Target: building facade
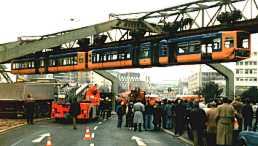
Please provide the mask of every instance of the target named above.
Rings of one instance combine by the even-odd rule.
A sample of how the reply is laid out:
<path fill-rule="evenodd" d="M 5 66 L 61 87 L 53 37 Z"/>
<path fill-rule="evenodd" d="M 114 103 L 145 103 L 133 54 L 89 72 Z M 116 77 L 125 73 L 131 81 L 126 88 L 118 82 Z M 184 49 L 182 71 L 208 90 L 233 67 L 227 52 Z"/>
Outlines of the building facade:
<path fill-rule="evenodd" d="M 223 88 L 223 92 L 222 95 L 225 95 L 226 91 L 226 81 L 224 77 L 219 73 L 214 70 L 207 67 L 207 69 L 205 66 L 205 69 L 201 69 L 197 72 L 194 73 L 188 77 L 188 94 L 194 94 L 207 84 L 209 82 L 214 82 L 219 85 L 220 88 Z"/>
<path fill-rule="evenodd" d="M 242 61 L 236 62 L 235 75 L 235 95 L 238 96 L 240 95 L 246 90 L 250 87 L 253 86 L 258 86 L 258 82 L 257 80 L 258 76 L 257 71 L 258 68 L 257 63 L 258 62 L 257 53 L 256 51 L 255 51 L 251 53 L 251 57 Z"/>

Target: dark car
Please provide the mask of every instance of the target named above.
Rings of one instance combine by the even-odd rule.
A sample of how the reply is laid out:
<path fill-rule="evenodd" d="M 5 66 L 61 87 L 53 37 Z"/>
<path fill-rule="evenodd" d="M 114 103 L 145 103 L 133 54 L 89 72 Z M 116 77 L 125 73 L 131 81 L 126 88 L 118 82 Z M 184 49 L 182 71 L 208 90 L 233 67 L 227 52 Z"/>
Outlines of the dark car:
<path fill-rule="evenodd" d="M 242 146 L 258 146 L 258 132 L 250 131 L 242 131 L 241 133 L 240 131 L 239 138 L 239 142 L 240 140 L 239 145 Z"/>

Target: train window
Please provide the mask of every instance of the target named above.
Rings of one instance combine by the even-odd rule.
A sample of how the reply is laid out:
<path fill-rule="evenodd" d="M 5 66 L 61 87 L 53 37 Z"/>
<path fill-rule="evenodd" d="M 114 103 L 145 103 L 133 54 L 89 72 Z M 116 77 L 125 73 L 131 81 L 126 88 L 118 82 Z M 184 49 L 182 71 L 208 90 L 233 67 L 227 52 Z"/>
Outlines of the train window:
<path fill-rule="evenodd" d="M 100 62 L 100 54 L 96 54 L 96 62 Z"/>
<path fill-rule="evenodd" d="M 40 67 L 44 67 L 44 60 L 40 60 Z"/>
<path fill-rule="evenodd" d="M 184 54 L 188 53 L 188 43 L 179 43 L 177 44 L 178 50 L 179 55 L 180 54 Z"/>
<path fill-rule="evenodd" d="M 111 54 L 114 54 L 112 56 L 112 60 L 117 60 L 118 59 L 118 55 L 114 53 L 117 53 L 115 52 Z"/>
<path fill-rule="evenodd" d="M 224 45 L 225 43 L 225 48 L 232 48 L 234 43 L 234 41 L 232 37 L 227 37 L 225 40 Z"/>
<path fill-rule="evenodd" d="M 56 60 L 52 59 L 50 61 L 50 66 L 56 66 Z"/>
<path fill-rule="evenodd" d="M 217 38 L 213 40 L 213 47 L 214 45 L 213 49 L 214 51 L 221 50 L 221 46 L 220 48 L 221 44 L 221 39 L 219 38 Z"/>
<path fill-rule="evenodd" d="M 78 59 L 76 55 L 74 58 L 74 62 L 75 66 L 77 63 L 77 59 Z M 83 57 L 79 57 L 79 63 L 83 63 Z"/>
<path fill-rule="evenodd" d="M 106 54 L 103 54 L 103 60 L 104 62 L 107 61 L 107 57 Z"/>
<path fill-rule="evenodd" d="M 125 60 L 126 56 L 125 57 L 125 53 L 120 53 L 119 56 L 119 60 Z"/>
<path fill-rule="evenodd" d="M 206 44 L 202 44 L 201 47 L 201 51 L 202 53 L 206 53 Z"/>
<path fill-rule="evenodd" d="M 167 56 L 168 52 L 168 48 L 162 47 L 160 51 L 160 56 Z"/>
<path fill-rule="evenodd" d="M 191 41 L 193 42 L 189 42 L 189 53 L 199 53 L 201 51 L 201 47 L 200 46 L 201 42 L 199 41 Z"/>
<path fill-rule="evenodd" d="M 207 53 L 212 53 L 212 44 L 207 44 Z"/>
<path fill-rule="evenodd" d="M 150 49 L 148 48 L 142 48 L 141 55 L 142 58 L 148 58 L 150 54 Z"/>
<path fill-rule="evenodd" d="M 242 42 L 242 48 L 248 48 L 249 44 L 249 40 L 247 39 L 243 39 Z"/>
<path fill-rule="evenodd" d="M 127 52 L 126 54 L 126 58 L 129 59 L 131 58 L 130 53 L 131 52 Z"/>

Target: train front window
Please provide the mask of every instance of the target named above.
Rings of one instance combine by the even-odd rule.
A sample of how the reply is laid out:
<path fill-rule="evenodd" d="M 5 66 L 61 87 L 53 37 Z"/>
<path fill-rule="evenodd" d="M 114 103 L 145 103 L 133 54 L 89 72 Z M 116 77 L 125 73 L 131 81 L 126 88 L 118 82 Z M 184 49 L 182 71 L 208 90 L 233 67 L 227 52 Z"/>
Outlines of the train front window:
<path fill-rule="evenodd" d="M 240 48 L 249 48 L 249 35 L 250 37 L 249 33 L 245 32 L 237 32 L 237 47 Z"/>
<path fill-rule="evenodd" d="M 234 45 L 234 41 L 232 37 L 228 37 L 225 39 L 224 46 L 225 44 L 225 48 L 232 48 Z"/>

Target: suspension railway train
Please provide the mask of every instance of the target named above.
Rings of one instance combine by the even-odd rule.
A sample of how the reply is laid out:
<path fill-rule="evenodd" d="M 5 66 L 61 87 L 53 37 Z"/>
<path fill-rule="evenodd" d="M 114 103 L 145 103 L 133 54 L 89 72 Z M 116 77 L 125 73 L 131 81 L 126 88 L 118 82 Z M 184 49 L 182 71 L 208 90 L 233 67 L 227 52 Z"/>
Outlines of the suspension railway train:
<path fill-rule="evenodd" d="M 164 66 L 186 64 L 224 62 L 238 61 L 250 57 L 250 33 L 243 31 L 223 31 L 221 32 L 211 33 L 178 38 L 166 39 L 155 42 L 148 42 L 140 43 L 137 45 L 128 44 L 115 47 L 97 48 L 93 48 L 88 51 L 75 52 L 71 52 L 59 54 L 50 54 L 38 57 L 24 57 L 12 61 L 12 67 L 11 72 L 14 74 L 38 74 L 49 73 L 64 72 L 90 70 L 125 68 L 140 68 L 156 66 Z"/>

